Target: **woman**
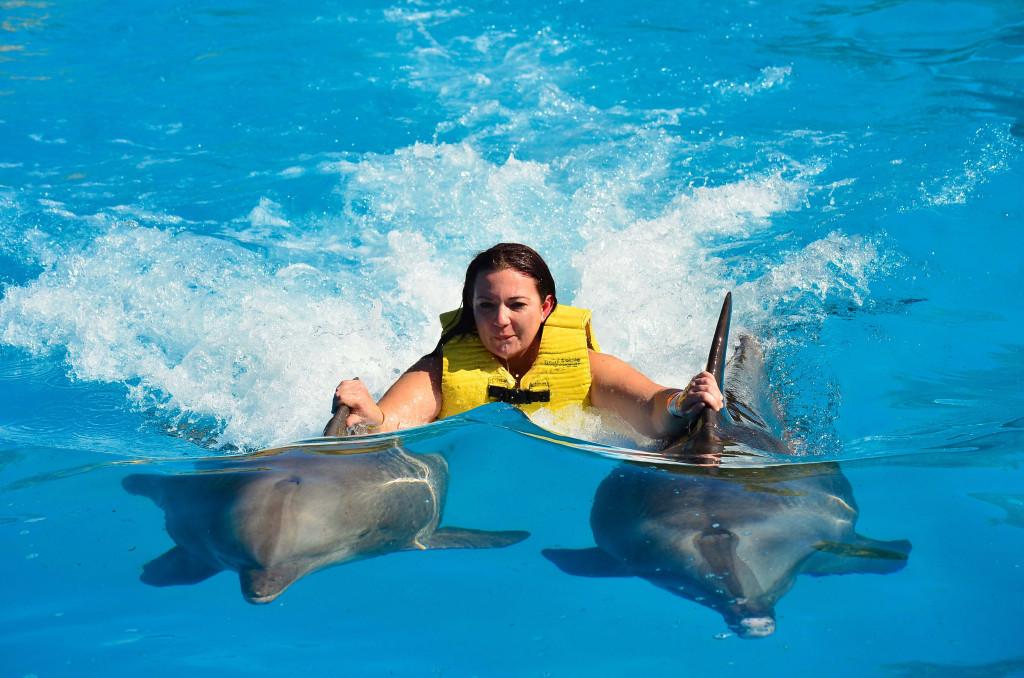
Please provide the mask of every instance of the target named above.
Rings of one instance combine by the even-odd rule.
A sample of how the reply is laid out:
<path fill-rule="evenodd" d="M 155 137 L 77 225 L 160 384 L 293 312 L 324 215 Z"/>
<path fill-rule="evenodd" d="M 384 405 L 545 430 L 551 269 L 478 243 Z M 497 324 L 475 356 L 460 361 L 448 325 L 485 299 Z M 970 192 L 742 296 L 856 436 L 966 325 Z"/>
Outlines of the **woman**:
<path fill-rule="evenodd" d="M 544 406 L 555 410 L 570 404 L 589 405 L 618 414 L 645 436 L 671 439 L 685 431 L 706 406 L 719 411 L 724 401 L 716 380 L 706 371 L 696 375 L 684 391 L 660 386 L 621 360 L 599 351 L 591 333 L 589 311 L 558 305 L 553 278 L 545 262 L 533 249 L 521 244 L 501 243 L 477 255 L 466 270 L 461 309 L 442 315 L 442 336 L 433 352 L 419 359 L 376 403 L 359 379 L 341 381 L 335 392 L 335 406 L 344 405 L 350 409 L 345 426 L 365 425 L 380 432 L 424 424 L 494 401 L 511 402 L 529 413 Z"/>

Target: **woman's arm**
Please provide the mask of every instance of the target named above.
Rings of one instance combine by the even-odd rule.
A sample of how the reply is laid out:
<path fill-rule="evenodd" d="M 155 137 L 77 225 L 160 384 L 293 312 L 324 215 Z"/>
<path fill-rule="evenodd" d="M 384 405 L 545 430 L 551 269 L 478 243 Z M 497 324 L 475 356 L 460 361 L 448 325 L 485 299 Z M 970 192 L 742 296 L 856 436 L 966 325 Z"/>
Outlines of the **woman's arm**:
<path fill-rule="evenodd" d="M 374 427 L 379 431 L 389 431 L 429 423 L 436 420 L 441 408 L 441 357 L 426 354 L 409 368 L 388 390 L 379 402 L 374 402 L 363 382 L 357 379 L 341 381 L 335 392 L 335 406 L 344 405 L 351 409 L 345 424 L 350 427 L 361 423 Z"/>
<path fill-rule="evenodd" d="M 685 432 L 704 407 L 711 407 L 717 411 L 723 406 L 724 400 L 714 377 L 709 372 L 702 372 L 693 378 L 688 386 L 677 399 L 673 408 L 681 417 L 669 413 L 669 401 L 681 391 L 660 386 L 625 362 L 611 355 L 590 351 L 590 360 L 592 381 L 590 395 L 592 404 L 596 407 L 614 412 L 623 418 L 644 435 L 656 438 L 673 438 Z"/>

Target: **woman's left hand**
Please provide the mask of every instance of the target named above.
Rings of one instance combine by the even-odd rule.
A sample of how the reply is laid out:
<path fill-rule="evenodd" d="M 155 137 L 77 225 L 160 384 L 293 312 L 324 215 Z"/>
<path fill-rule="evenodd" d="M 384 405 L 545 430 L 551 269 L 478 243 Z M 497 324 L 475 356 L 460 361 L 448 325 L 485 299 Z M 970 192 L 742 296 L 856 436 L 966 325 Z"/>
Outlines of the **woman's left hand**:
<path fill-rule="evenodd" d="M 694 377 L 684 391 L 684 395 L 678 405 L 679 410 L 684 417 L 689 418 L 697 415 L 705 407 L 709 407 L 718 412 L 724 405 L 724 397 L 719 388 L 717 381 L 711 373 L 704 371 Z"/>

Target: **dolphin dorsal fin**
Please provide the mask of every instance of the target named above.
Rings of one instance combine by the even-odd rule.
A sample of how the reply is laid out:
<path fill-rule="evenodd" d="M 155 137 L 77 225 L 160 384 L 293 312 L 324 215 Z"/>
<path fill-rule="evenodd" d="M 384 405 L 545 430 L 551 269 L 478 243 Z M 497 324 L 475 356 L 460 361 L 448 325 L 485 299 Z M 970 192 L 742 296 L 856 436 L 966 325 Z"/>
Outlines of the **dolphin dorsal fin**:
<path fill-rule="evenodd" d="M 706 371 L 712 374 L 718 383 L 720 389 L 724 392 L 724 371 L 728 342 L 728 338 L 731 320 L 732 302 L 731 292 L 727 292 L 722 307 L 712 342 L 706 367 Z"/>
<path fill-rule="evenodd" d="M 728 338 L 731 320 L 732 302 L 731 292 L 727 292 L 722 307 L 711 345 L 706 370 L 714 376 L 723 395 L 725 394 L 724 373 L 728 343 Z M 708 407 L 704 409 L 701 415 L 702 425 L 710 429 L 719 425 L 723 414 L 728 417 L 727 409 L 723 408 L 721 412 L 717 412 Z"/>

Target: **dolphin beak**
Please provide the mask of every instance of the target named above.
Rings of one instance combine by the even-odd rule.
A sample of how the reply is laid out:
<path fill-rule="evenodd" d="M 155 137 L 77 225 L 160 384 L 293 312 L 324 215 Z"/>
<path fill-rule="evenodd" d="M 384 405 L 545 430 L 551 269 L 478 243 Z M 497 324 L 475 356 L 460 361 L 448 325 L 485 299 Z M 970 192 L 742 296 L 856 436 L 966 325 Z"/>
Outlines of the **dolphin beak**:
<path fill-rule="evenodd" d="M 281 593 L 275 593 L 263 596 L 256 595 L 248 592 L 242 592 L 247 602 L 256 605 L 260 605 L 269 603 L 276 599 Z"/>
<path fill-rule="evenodd" d="M 761 638 L 769 636 L 773 634 L 776 626 L 774 618 L 766 616 L 760 617 L 747 617 L 740 620 L 734 627 L 738 635 L 744 638 Z"/>
<path fill-rule="evenodd" d="M 272 602 L 297 578 L 290 573 L 286 574 L 272 570 L 244 570 L 239 573 L 242 594 L 248 602 L 259 605 Z"/>

